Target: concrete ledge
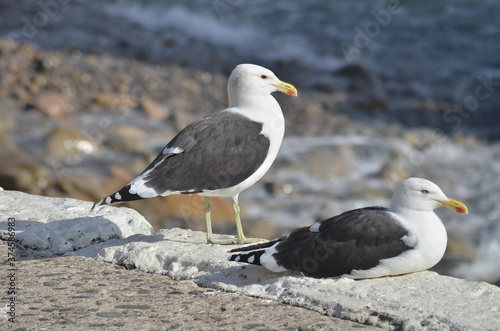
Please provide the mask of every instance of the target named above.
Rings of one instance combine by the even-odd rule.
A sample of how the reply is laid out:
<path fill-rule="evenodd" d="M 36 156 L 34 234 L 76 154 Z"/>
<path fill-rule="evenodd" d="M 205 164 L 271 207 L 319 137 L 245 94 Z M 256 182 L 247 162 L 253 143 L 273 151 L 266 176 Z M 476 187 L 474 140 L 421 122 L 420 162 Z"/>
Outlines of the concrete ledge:
<path fill-rule="evenodd" d="M 104 207 L 95 212 L 88 212 L 92 203 L 71 199 L 59 199 L 34 196 L 18 192 L 0 191 L 0 234 L 3 230 L 2 240 L 8 239 L 7 222 L 10 217 L 16 217 L 16 239 L 27 248 L 47 254 L 61 254 L 85 256 L 135 268 L 148 272 L 164 273 L 175 279 L 189 279 L 202 286 L 240 294 L 285 302 L 329 315 L 375 326 L 401 330 L 500 330 L 500 288 L 483 282 L 477 282 L 442 276 L 432 272 L 422 272 L 403 276 L 357 281 L 346 279 L 316 279 L 304 277 L 295 273 L 272 273 L 263 268 L 227 261 L 229 246 L 207 245 L 205 233 L 174 228 L 151 233 L 151 227 L 138 213 L 126 208 Z"/>
<path fill-rule="evenodd" d="M 256 266 L 247 266 L 227 261 L 229 247 L 205 244 L 205 233 L 179 229 L 160 230 L 152 236 L 138 235 L 119 240 L 112 240 L 70 253 L 90 257 L 97 257 L 105 261 L 136 267 L 144 271 L 165 273 L 171 277 L 178 279 L 192 279 L 199 285 L 246 295 L 280 301 L 314 310 L 325 314 L 366 324 L 394 329 L 409 330 L 431 329 L 438 330 L 500 330 L 500 288 L 484 282 L 469 281 L 450 277 L 441 276 L 433 272 L 423 272 L 402 276 L 356 281 L 349 279 L 314 279 L 291 273 L 273 273 Z"/>
<path fill-rule="evenodd" d="M 88 246 L 94 243 L 106 241 L 113 238 L 125 238 L 135 234 L 151 234 L 153 230 L 152 226 L 135 210 L 127 208 L 103 207 L 91 212 L 92 203 L 75 199 L 63 198 L 55 198 L 32 195 L 15 191 L 5 191 L 0 189 L 0 238 L 5 239 L 10 236 L 8 232 L 8 218 L 15 219 L 15 240 L 24 248 L 35 250 L 46 255 L 62 254 L 77 249 Z"/>

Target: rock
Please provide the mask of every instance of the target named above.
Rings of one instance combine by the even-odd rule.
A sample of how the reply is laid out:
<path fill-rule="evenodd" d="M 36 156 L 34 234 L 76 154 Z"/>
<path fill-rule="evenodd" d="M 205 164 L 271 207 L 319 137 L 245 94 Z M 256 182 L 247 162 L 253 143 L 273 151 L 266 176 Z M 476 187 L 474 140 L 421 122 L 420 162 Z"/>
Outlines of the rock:
<path fill-rule="evenodd" d="M 149 117 L 153 119 L 163 120 L 168 118 L 169 116 L 170 118 L 170 110 L 165 106 L 149 98 L 145 97 L 141 99 L 141 107 L 148 116 Z"/>
<path fill-rule="evenodd" d="M 311 86 L 312 89 L 323 93 L 333 93 L 335 89 L 334 88 L 332 85 L 326 82 L 316 81 L 318 82 L 314 82 Z"/>
<path fill-rule="evenodd" d="M 204 203 L 204 197 L 197 195 L 171 195 L 165 199 L 166 206 L 169 211 L 169 215 L 166 216 L 175 217 L 193 219 L 205 220 Z M 224 222 L 233 222 L 234 220 L 230 199 L 213 197 L 209 199 L 212 207 L 211 215 L 213 223 Z M 244 214 L 242 214 L 243 218 Z"/>
<path fill-rule="evenodd" d="M 4 133 L 0 133 L 0 155 L 2 155 L 4 160 L 6 159 L 4 155 L 8 153 L 10 153 L 14 154 L 18 156 L 22 154 L 21 150 L 10 140 L 8 136 L 3 134 Z"/>
<path fill-rule="evenodd" d="M 152 226 L 139 214 L 135 211 L 127 208 L 118 208 L 106 206 L 90 211 L 93 203 L 67 198 L 52 198 L 27 194 L 15 191 L 0 191 L 0 235 L 3 240 L 7 240 L 8 219 L 16 219 L 14 228 L 16 241 L 25 248 L 38 251 L 44 254 L 63 254 L 67 252 L 86 247 L 92 244 L 106 241 L 113 238 L 125 238 L 137 234 L 147 235 L 152 233 Z"/>
<path fill-rule="evenodd" d="M 17 108 L 14 102 L 6 98 L 0 98 L 0 132 L 4 133 L 14 131 L 16 123 L 15 118 L 15 113 L 14 109 Z"/>
<path fill-rule="evenodd" d="M 396 158 L 398 159 L 388 161 L 381 169 L 379 173 L 378 172 L 378 177 L 383 178 L 390 181 L 390 182 L 397 183 L 411 176 L 410 170 L 411 170 L 404 158 Z"/>
<path fill-rule="evenodd" d="M 317 279 L 304 277 L 296 273 L 273 273 L 261 267 L 244 265 L 234 262 L 227 261 L 229 247 L 221 245 L 209 245 L 205 243 L 206 238 L 205 233 L 179 229 L 160 230 L 151 236 L 139 235 L 98 244 L 70 253 L 70 255 L 79 255 L 98 258 L 102 260 L 140 269 L 149 272 L 164 273 L 175 279 L 191 279 L 200 286 L 283 302 L 321 312 L 325 314 L 365 324 L 399 330 L 419 330 L 423 329 L 446 330 L 498 329 L 500 322 L 498 307 L 500 300 L 500 288 L 483 282 L 477 282 L 443 276 L 433 272 L 426 271 L 401 276 L 362 280 L 357 281 L 345 278 L 331 279 Z"/>
<path fill-rule="evenodd" d="M 0 186 L 1 186 L 8 190 L 20 190 L 28 192 L 31 192 L 32 184 L 33 179 L 30 173 L 25 169 L 20 168 L 16 166 L 17 167 L 3 167 L 2 171 L 0 174 Z"/>
<path fill-rule="evenodd" d="M 365 111 L 370 112 L 381 109 L 383 110 L 388 108 L 387 101 L 383 93 L 382 85 L 374 72 L 363 66 L 358 64 L 348 64 L 335 72 L 336 75 L 343 77 L 346 81 L 346 89 L 350 91 L 350 95 L 353 101 L 354 108 L 355 107 Z"/>
<path fill-rule="evenodd" d="M 128 202 L 126 205 L 136 210 L 146 216 L 155 229 L 162 229 L 175 226 L 178 227 L 186 227 L 191 229 L 203 231 L 206 229 L 204 207 L 204 197 L 197 195 L 173 195 L 162 198 L 144 199 L 144 200 Z M 229 232 L 234 226 L 234 216 L 232 212 L 230 199 L 213 197 L 209 199 L 212 206 L 212 223 L 214 231 Z M 129 182 L 126 182 L 121 185 L 116 186 L 108 194 L 115 191 Z M 245 217 L 244 208 L 241 212 L 241 218 Z"/>
<path fill-rule="evenodd" d="M 110 133 L 106 135 L 106 145 L 118 152 L 123 153 L 136 154 L 142 156 L 144 160 L 151 161 L 154 156 L 156 156 L 156 152 L 153 148 L 149 146 L 146 133 L 142 129 L 131 126 L 116 126 L 111 129 Z M 147 164 L 142 165 L 147 167 Z"/>
<path fill-rule="evenodd" d="M 67 101 L 58 93 L 49 91 L 45 91 L 38 95 L 38 96 L 35 100 L 35 108 L 39 111 L 45 115 L 50 117 L 57 118 L 64 117 L 69 109 L 69 105 Z"/>
<path fill-rule="evenodd" d="M 316 116 L 320 115 L 324 113 L 324 108 L 321 103 L 317 102 L 309 104 L 305 107 L 304 111 L 307 115 L 308 116 Z"/>
<path fill-rule="evenodd" d="M 137 103 L 131 96 L 123 94 L 103 93 L 96 93 L 94 97 L 95 102 L 100 106 L 104 108 L 116 108 L 128 110 L 136 107 Z"/>
<path fill-rule="evenodd" d="M 174 111 L 174 119 L 175 127 L 177 131 L 180 131 L 196 119 L 196 116 L 191 113 L 189 113 L 188 108 L 188 102 L 185 100 L 177 100 L 175 103 L 176 107 L 173 107 Z"/>
<path fill-rule="evenodd" d="M 24 162 L 20 160 L 15 160 L 16 163 L 3 167 L 0 173 L 0 186 L 8 190 L 19 190 L 35 194 L 41 194 L 43 190 L 53 183 L 52 177 L 48 170 L 41 165 L 35 162 Z"/>
<path fill-rule="evenodd" d="M 64 191 L 72 197 L 84 200 L 97 201 L 107 195 L 116 191 L 125 185 L 133 179 L 133 176 L 125 169 L 118 166 L 112 166 L 107 170 L 111 173 L 111 177 L 103 178 L 96 176 L 72 175 L 71 174 L 59 177 L 59 184 Z"/>
<path fill-rule="evenodd" d="M 343 67 L 335 71 L 335 74 L 338 75 L 342 76 L 355 78 L 361 80 L 372 80 L 373 78 L 373 74 L 370 70 L 359 64 L 348 64 Z"/>
<path fill-rule="evenodd" d="M 106 193 L 102 192 L 102 187 L 106 187 L 103 182 L 103 179 L 98 177 L 85 176 L 73 175 L 67 175 L 58 177 L 58 183 L 65 193 L 74 198 L 85 200 L 96 201 L 103 197 Z M 114 190 L 114 189 L 109 191 L 109 194 Z"/>
<path fill-rule="evenodd" d="M 371 112 L 377 110 L 384 110 L 388 108 L 387 102 L 383 96 L 378 93 L 373 93 L 364 97 L 364 98 L 365 99 L 354 102 L 354 105 L 358 108 L 367 112 Z"/>
<path fill-rule="evenodd" d="M 14 42 L 14 40 L 10 38 L 0 38 L 0 48 L 2 51 L 2 53 L 0 53 L 1 54 L 4 52 L 6 52 L 4 53 L 16 51 L 15 50 L 18 44 L 17 42 Z"/>
<path fill-rule="evenodd" d="M 163 45 L 168 48 L 175 46 L 177 44 L 177 40 L 173 37 L 167 37 L 162 40 L 162 45 Z"/>
<path fill-rule="evenodd" d="M 0 134 L 0 185 L 6 189 L 11 190 L 19 190 L 35 194 L 40 194 L 44 189 L 53 184 L 52 175 L 45 166 L 30 155 L 25 153 L 6 136 Z"/>
<path fill-rule="evenodd" d="M 46 140 L 46 147 L 50 155 L 52 155 L 64 160 L 68 163 L 76 162 L 83 156 L 95 153 L 98 148 L 98 144 L 92 137 L 72 128 L 62 126 L 58 126 L 49 134 Z"/>
<path fill-rule="evenodd" d="M 360 166 L 364 162 L 369 162 L 373 169 L 381 169 L 386 160 L 396 153 L 401 153 L 401 149 L 406 148 L 405 144 L 402 144 L 395 140 L 389 141 L 385 141 L 363 136 L 354 136 L 352 135 L 343 137 L 339 136 L 321 137 L 287 137 L 283 142 L 277 160 L 280 166 L 302 172 L 308 176 L 307 182 L 316 178 L 323 181 L 352 176 L 368 171 Z"/>

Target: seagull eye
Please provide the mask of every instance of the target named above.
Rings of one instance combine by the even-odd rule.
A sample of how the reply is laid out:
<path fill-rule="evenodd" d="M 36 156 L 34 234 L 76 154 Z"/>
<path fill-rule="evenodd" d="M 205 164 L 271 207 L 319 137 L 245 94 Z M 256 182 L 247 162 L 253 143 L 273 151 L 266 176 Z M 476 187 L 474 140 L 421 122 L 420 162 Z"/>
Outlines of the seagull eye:
<path fill-rule="evenodd" d="M 428 190 L 424 189 L 420 191 L 422 192 L 420 193 L 427 194 L 430 192 Z"/>
<path fill-rule="evenodd" d="M 268 76 L 266 75 L 261 75 L 260 78 L 263 79 L 268 79 Z"/>

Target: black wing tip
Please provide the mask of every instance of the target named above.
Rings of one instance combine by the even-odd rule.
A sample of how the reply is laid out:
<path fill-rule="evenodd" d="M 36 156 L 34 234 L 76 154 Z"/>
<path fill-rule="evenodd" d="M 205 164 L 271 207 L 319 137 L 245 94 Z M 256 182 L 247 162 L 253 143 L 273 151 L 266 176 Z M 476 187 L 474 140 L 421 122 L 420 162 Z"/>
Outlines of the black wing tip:
<path fill-rule="evenodd" d="M 240 252 L 251 251 L 259 249 L 264 249 L 273 246 L 277 241 L 278 243 L 279 239 L 275 239 L 267 242 L 259 243 L 241 247 L 235 248 L 229 251 L 229 253 Z"/>
<path fill-rule="evenodd" d="M 128 184 L 118 191 L 94 203 L 90 211 L 92 211 L 96 208 L 102 205 L 112 204 L 115 203 L 119 203 L 143 199 L 142 197 L 137 194 L 133 193 L 135 194 L 130 193 L 130 184 Z"/>
<path fill-rule="evenodd" d="M 239 255 L 240 254 L 234 254 L 228 257 L 229 262 L 230 261 L 234 261 L 238 262 L 236 260 Z"/>
<path fill-rule="evenodd" d="M 103 203 L 104 205 L 104 199 L 102 199 L 98 201 L 93 204 L 90 210 L 90 211 L 94 211 L 96 207 L 98 207 L 102 205 Z"/>
<path fill-rule="evenodd" d="M 239 254 L 235 254 L 231 255 L 228 259 L 230 261 L 253 264 L 252 262 L 249 262 L 249 258 L 252 256 L 254 256 L 254 253 L 244 254 L 246 253 L 243 253 Z"/>
<path fill-rule="evenodd" d="M 265 249 L 262 249 L 254 251 L 248 253 L 244 253 L 234 254 L 229 257 L 228 260 L 231 261 L 250 264 L 257 265 L 261 266 L 262 265 L 260 261 L 261 257 L 266 251 Z"/>

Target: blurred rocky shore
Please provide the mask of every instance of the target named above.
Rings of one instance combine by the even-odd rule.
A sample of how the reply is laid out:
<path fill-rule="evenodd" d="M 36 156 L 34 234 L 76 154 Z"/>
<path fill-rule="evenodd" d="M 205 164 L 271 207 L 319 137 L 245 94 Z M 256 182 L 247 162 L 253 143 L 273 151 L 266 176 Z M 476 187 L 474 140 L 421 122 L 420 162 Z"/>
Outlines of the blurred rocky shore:
<path fill-rule="evenodd" d="M 92 201 L 97 200 L 121 187 L 146 167 L 168 140 L 196 117 L 224 108 L 227 104 L 226 84 L 227 76 L 171 65 L 150 65 L 116 56 L 84 54 L 77 50 L 41 50 L 29 44 L 2 39 L 0 45 L 0 96 L 0 145 L 1 161 L 0 188 L 53 196 L 69 196 Z M 382 100 L 360 100 L 346 92 L 307 92 L 298 99 L 292 99 L 277 95 L 284 111 L 287 122 L 287 136 L 303 136 L 358 135 L 366 137 L 395 137 L 421 148 L 434 139 L 448 140 L 444 135 L 437 138 L 435 131 L 428 129 L 404 130 L 401 126 L 385 122 L 376 116 L 357 121 L 345 113 L 356 104 L 364 103 L 365 110 L 384 106 Z M 171 226 L 167 221 L 176 218 L 183 222 L 196 215 L 196 210 L 175 210 L 184 202 L 201 207 L 197 198 L 183 196 L 132 203 L 135 208 L 148 215 L 156 214 L 161 216 L 152 221 L 156 228 Z M 348 74 L 350 81 L 360 81 L 367 74 L 361 67 L 347 66 L 338 75 Z M 459 145 L 474 146 L 479 142 L 472 136 L 456 136 L 449 140 Z M 337 176 L 349 170 L 341 163 L 342 155 L 333 155 L 339 162 L 330 164 Z M 231 220 L 230 209 L 221 201 L 223 212 L 214 218 Z M 324 167 L 321 157 L 312 157 L 311 164 L 304 167 L 319 168 Z M 266 189 L 270 195 L 274 192 L 273 183 L 267 183 Z M 349 150 L 341 151 L 348 158 Z M 381 173 L 382 178 L 389 174 Z M 294 83 L 300 88 L 300 82 Z M 401 179 L 393 176 L 392 180 Z"/>
<path fill-rule="evenodd" d="M 213 107 L 222 108 L 225 96 L 225 78 L 174 66 L 149 66 L 134 61 L 103 55 L 99 56 L 82 54 L 78 51 L 44 51 L 27 44 L 18 43 L 5 39 L 0 42 L 0 87 L 1 164 L 0 187 L 51 196 L 72 196 L 87 200 L 96 200 L 125 184 L 146 166 L 156 154 L 155 148 L 164 144 L 179 130 L 196 116 L 212 111 Z M 154 209 L 166 219 L 173 215 L 163 201 L 156 201 L 153 206 L 147 206 L 146 210 Z M 168 224 L 156 225 L 162 227 Z"/>

